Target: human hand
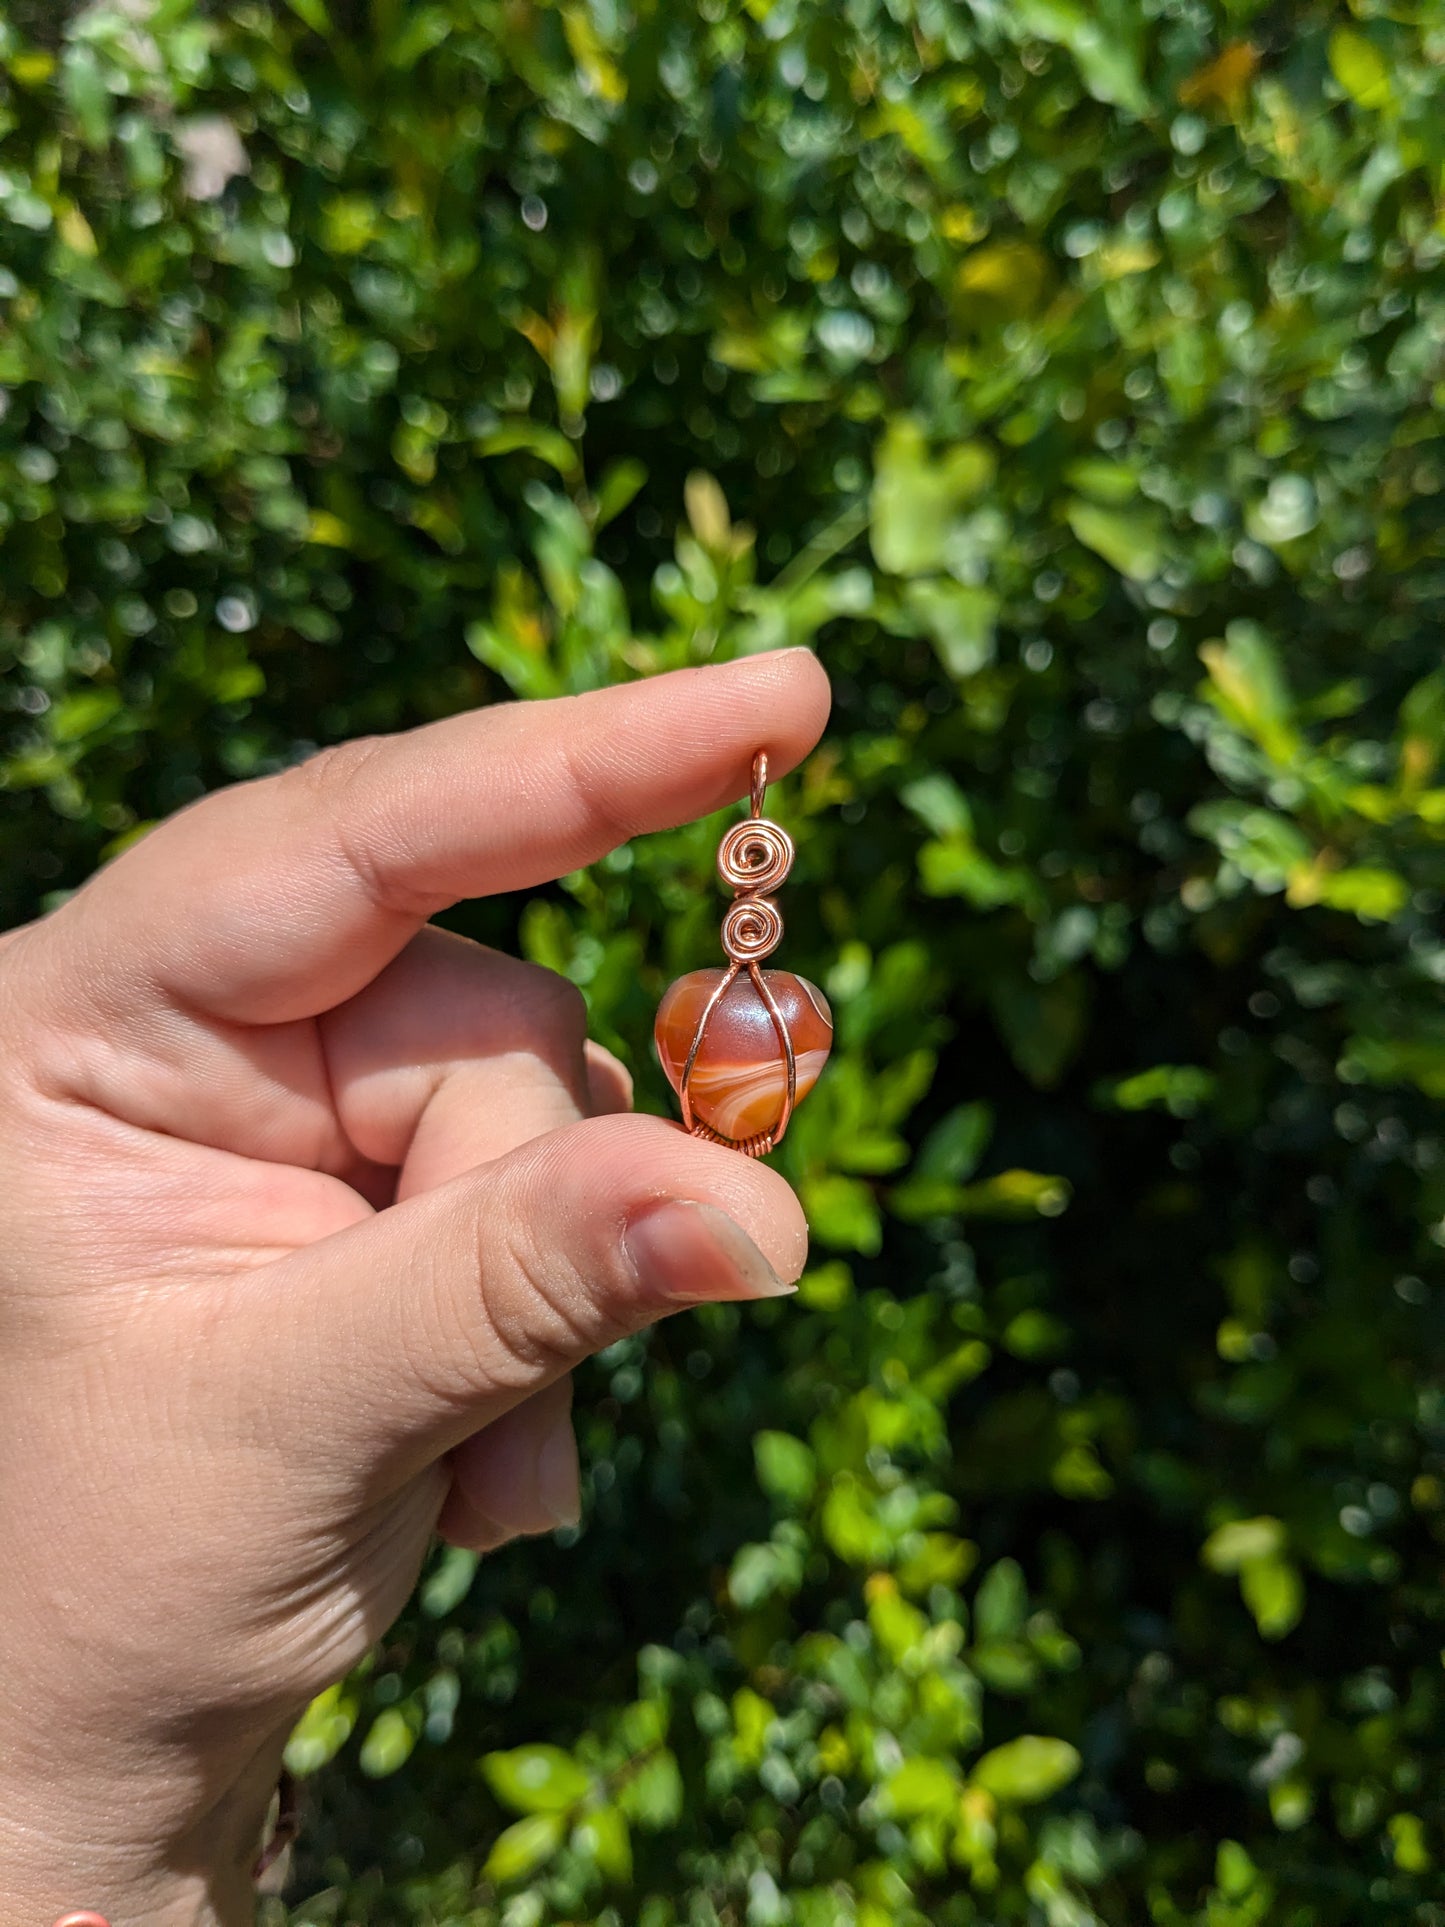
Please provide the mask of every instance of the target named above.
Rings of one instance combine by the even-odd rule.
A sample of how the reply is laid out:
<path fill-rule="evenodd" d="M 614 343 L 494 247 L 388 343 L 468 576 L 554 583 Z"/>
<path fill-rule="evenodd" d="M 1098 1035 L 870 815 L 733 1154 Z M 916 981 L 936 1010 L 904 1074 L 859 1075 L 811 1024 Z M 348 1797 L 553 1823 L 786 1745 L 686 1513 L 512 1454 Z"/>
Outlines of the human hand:
<path fill-rule="evenodd" d="M 628 1116 L 625 1072 L 585 1043 L 581 998 L 559 977 L 423 926 L 460 897 L 530 887 L 588 863 L 633 835 L 686 821 L 736 798 L 758 747 L 781 774 L 807 753 L 827 716 L 827 682 L 812 656 L 797 650 L 556 702 L 491 708 L 397 737 L 343 745 L 284 775 L 217 793 L 149 834 L 52 915 L 0 944 L 0 1617 L 12 1651 L 0 1712 L 0 1927 L 45 1927 L 64 1907 L 96 1906 L 118 1927 L 248 1920 L 251 1870 L 288 1730 L 309 1699 L 360 1659 L 405 1603 L 433 1531 L 481 1547 L 576 1516 L 577 1490 L 566 1372 L 593 1351 L 692 1301 L 765 1296 L 799 1275 L 806 1243 L 799 1205 L 775 1172 L 654 1118 Z"/>

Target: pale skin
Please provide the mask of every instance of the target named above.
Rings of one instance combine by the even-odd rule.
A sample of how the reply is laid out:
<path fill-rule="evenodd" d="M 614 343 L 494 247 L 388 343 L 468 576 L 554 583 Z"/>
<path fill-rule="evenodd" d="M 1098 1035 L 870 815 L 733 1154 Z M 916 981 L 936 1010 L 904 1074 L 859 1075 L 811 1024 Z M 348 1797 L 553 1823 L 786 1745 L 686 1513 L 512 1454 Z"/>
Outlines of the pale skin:
<path fill-rule="evenodd" d="M 657 1119 L 630 1115 L 627 1073 L 587 1041 L 581 998 L 559 977 L 428 927 L 428 919 L 462 898 L 529 888 L 596 860 L 619 843 L 735 802 L 759 747 L 780 776 L 807 754 L 827 719 L 827 679 L 807 651 L 791 651 L 553 703 L 504 706 L 330 752 L 285 775 L 217 793 L 149 834 L 50 917 L 0 940 L 0 1789 L 0 1927 L 45 1927 L 66 1909 L 97 1908 L 116 1927 L 236 1927 L 252 1918 L 251 1870 L 289 1729 L 309 1699 L 360 1659 L 405 1603 L 433 1533 L 482 1550 L 578 1516 L 568 1370 L 617 1338 L 697 1302 L 776 1295 L 800 1275 L 807 1237 L 797 1200 L 777 1173 Z"/>

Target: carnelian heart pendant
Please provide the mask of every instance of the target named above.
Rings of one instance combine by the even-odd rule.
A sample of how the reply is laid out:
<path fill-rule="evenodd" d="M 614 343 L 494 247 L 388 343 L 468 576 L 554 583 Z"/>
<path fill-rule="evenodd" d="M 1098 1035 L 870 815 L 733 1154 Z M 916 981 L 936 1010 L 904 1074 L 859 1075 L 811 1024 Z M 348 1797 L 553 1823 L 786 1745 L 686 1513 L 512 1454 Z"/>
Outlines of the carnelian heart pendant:
<path fill-rule="evenodd" d="M 788 1085 L 786 1053 L 772 1011 L 746 973 L 735 974 L 713 1007 L 692 1064 L 689 1093 L 693 1117 L 720 1138 L 738 1145 L 771 1133 L 775 1143 Z M 760 972 L 793 1046 L 795 1066 L 793 1103 L 800 1102 L 813 1087 L 829 1056 L 833 1033 L 831 1014 L 821 991 L 791 972 Z M 674 1089 L 679 1091 L 691 1046 L 708 1003 L 728 973 L 714 967 L 693 972 L 673 982 L 659 1006 L 655 1035 L 663 1068 Z"/>
<path fill-rule="evenodd" d="M 784 934 L 781 916 L 769 893 L 786 879 L 795 854 L 788 833 L 762 815 L 767 775 L 766 756 L 760 751 L 753 761 L 750 817 L 727 833 L 719 849 L 717 870 L 736 898 L 724 919 L 721 935 L 729 966 L 692 972 L 671 984 L 659 1007 L 654 1034 L 662 1067 L 680 1098 L 684 1124 L 692 1133 L 756 1156 L 766 1155 L 781 1140 L 796 1104 L 810 1091 L 827 1061 L 833 1034 L 831 1012 L 820 990 L 793 973 L 761 970 L 760 961 L 774 950 Z"/>

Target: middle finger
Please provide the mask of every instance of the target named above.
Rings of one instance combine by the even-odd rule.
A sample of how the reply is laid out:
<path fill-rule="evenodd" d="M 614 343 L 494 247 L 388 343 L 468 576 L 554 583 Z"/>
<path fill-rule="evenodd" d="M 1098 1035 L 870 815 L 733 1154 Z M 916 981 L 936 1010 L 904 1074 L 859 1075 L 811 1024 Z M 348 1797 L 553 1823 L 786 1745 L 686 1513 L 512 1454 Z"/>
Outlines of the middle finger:
<path fill-rule="evenodd" d="M 338 1123 L 363 1158 L 398 1170 L 397 1199 L 431 1189 L 546 1132 L 574 1122 L 593 1110 L 584 1005 L 575 987 L 557 974 L 428 925 L 364 991 L 319 1020 Z"/>

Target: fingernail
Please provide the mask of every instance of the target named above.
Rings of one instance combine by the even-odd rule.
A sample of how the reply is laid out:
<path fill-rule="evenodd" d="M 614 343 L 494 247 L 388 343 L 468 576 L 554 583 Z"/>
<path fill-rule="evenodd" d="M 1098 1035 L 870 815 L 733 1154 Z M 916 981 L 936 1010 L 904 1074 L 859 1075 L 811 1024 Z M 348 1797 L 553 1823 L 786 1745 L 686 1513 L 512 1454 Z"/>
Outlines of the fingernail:
<path fill-rule="evenodd" d="M 779 1277 L 757 1246 L 727 1214 L 712 1205 L 692 1202 L 668 1201 L 648 1207 L 628 1224 L 623 1241 L 640 1287 L 650 1297 L 678 1305 L 775 1297 L 792 1294 L 798 1288 Z"/>
<path fill-rule="evenodd" d="M 578 1463 L 574 1434 L 570 1420 L 564 1420 L 545 1439 L 538 1453 L 535 1475 L 535 1490 L 539 1505 L 553 1520 L 554 1528 L 571 1527 L 579 1524 L 581 1512 Z"/>

